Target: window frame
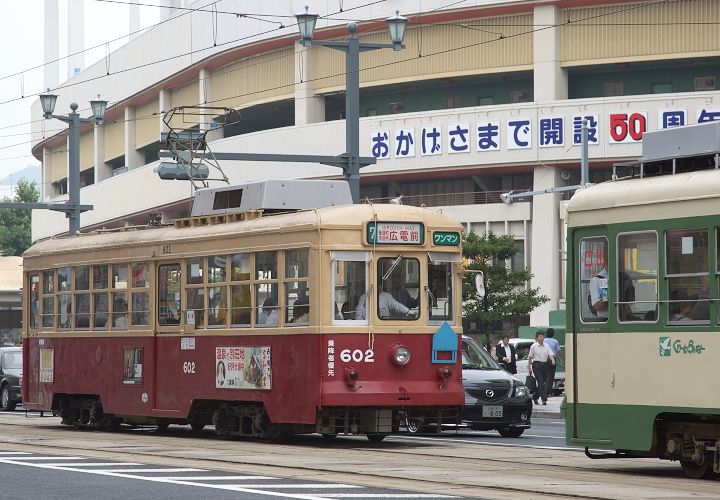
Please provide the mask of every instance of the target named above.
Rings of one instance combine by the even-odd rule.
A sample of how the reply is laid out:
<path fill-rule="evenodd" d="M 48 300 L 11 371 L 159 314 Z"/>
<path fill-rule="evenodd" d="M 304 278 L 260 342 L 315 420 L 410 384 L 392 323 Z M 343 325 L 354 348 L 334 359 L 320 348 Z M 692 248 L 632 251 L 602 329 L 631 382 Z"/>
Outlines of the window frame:
<path fill-rule="evenodd" d="M 370 289 L 368 285 L 370 280 L 370 264 L 372 261 L 370 252 L 356 251 L 358 252 L 344 251 L 331 251 L 331 268 L 332 284 L 330 292 L 331 297 L 332 311 L 332 325 L 340 326 L 347 325 L 369 325 L 369 315 L 366 310 L 366 319 L 337 319 L 335 314 L 336 300 L 335 292 L 338 286 L 337 279 L 338 267 L 337 269 L 338 262 L 357 262 L 364 263 L 365 279 L 365 289 L 364 294 L 366 297 L 366 308 L 369 308 L 368 300 Z"/>
<path fill-rule="evenodd" d="M 695 302 L 695 307 L 699 304 L 706 301 L 701 299 L 693 300 L 687 299 L 683 301 L 675 299 L 671 299 L 670 280 L 678 278 L 698 278 L 707 277 L 709 287 L 710 287 L 711 271 L 711 266 L 710 259 L 712 255 L 711 236 L 712 238 L 710 227 L 691 227 L 684 226 L 680 227 L 665 228 L 663 231 L 664 257 L 664 280 L 663 287 L 666 299 L 662 302 L 667 306 L 663 308 L 666 315 L 665 325 L 669 327 L 708 326 L 713 323 L 711 315 L 710 306 L 712 302 L 712 290 L 709 288 L 708 299 L 708 320 L 700 320 L 690 319 L 686 321 L 682 320 L 671 320 L 671 305 L 677 302 Z M 669 256 L 668 233 L 687 233 L 702 232 L 703 230 L 706 235 L 707 239 L 706 272 L 669 273 Z"/>
<path fill-rule="evenodd" d="M 626 325 L 630 325 L 634 324 L 643 325 L 657 324 L 660 319 L 661 296 L 659 271 L 661 267 L 660 255 L 661 245 L 658 229 L 643 229 L 639 230 L 617 232 L 615 239 L 615 265 L 614 282 L 615 300 L 613 303 L 615 307 L 615 319 L 619 324 Z M 656 286 L 656 314 L 654 320 L 639 320 L 625 321 L 620 319 L 620 306 L 626 304 L 653 303 L 650 301 L 640 301 L 636 300 L 631 302 L 617 300 L 621 297 L 620 290 L 620 238 L 624 236 L 637 235 L 639 234 L 651 234 L 655 235 L 656 247 L 655 263 L 657 267 L 655 276 Z"/>

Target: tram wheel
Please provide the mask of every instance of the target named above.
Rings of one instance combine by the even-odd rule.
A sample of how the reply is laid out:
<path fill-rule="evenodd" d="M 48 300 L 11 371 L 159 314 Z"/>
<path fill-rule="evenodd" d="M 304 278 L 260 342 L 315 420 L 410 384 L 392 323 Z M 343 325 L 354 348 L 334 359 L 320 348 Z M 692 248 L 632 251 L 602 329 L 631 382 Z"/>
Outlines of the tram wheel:
<path fill-rule="evenodd" d="M 337 436 L 337 434 L 322 434 L 322 437 L 326 440 L 331 440 L 336 438 Z"/>
<path fill-rule="evenodd" d="M 367 437 L 370 442 L 380 442 L 384 440 L 387 435 L 385 434 L 368 434 Z"/>
<path fill-rule="evenodd" d="M 510 428 L 504 428 L 498 429 L 499 434 L 503 437 L 510 438 L 516 438 L 520 437 L 523 433 L 525 429 L 519 428 L 508 427 Z"/>
<path fill-rule="evenodd" d="M 712 464 L 706 460 L 703 464 L 699 465 L 692 461 L 680 460 L 680 464 L 683 471 L 686 476 L 693 479 L 698 479 L 710 477 L 713 473 Z"/>
<path fill-rule="evenodd" d="M 157 432 L 164 432 L 168 430 L 169 424 L 167 423 L 160 423 L 158 424 L 157 425 Z"/>
<path fill-rule="evenodd" d="M 205 428 L 205 424 L 201 423 L 191 423 L 190 425 L 192 430 L 195 432 L 200 432 Z"/>

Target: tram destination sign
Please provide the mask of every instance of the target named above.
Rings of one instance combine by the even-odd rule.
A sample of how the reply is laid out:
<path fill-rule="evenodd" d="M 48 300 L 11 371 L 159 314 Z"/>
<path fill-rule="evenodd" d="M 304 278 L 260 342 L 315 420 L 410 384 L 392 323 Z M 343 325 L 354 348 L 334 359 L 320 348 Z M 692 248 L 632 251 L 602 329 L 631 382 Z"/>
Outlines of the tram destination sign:
<path fill-rule="evenodd" d="M 433 245 L 438 246 L 459 246 L 460 242 L 460 233 L 453 231 L 433 231 Z"/>
<path fill-rule="evenodd" d="M 420 223 L 395 222 L 371 221 L 367 223 L 366 231 L 367 243 L 372 244 L 414 245 L 424 245 L 424 225 Z"/>

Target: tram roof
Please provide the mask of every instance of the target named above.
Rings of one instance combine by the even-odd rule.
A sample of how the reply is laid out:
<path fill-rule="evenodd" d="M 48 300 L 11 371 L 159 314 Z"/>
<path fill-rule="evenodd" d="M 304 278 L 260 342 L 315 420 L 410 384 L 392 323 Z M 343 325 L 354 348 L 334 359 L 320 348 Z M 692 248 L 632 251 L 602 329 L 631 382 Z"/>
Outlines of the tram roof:
<path fill-rule="evenodd" d="M 643 178 L 611 180 L 582 189 L 578 189 L 567 205 L 568 217 L 568 226 L 591 226 L 610 223 L 666 219 L 717 214 L 717 204 L 720 197 L 720 170 L 701 170 L 692 172 Z"/>
<path fill-rule="evenodd" d="M 463 231 L 462 224 L 433 209 L 393 204 L 355 204 L 300 211 L 289 213 L 265 215 L 261 217 L 241 221 L 183 227 L 168 226 L 158 227 L 149 227 L 82 233 L 76 236 L 60 236 L 41 241 L 30 247 L 22 256 L 26 258 L 55 253 L 63 253 L 97 249 L 98 247 L 113 248 L 179 242 L 186 242 L 212 237 L 219 238 L 230 237 L 236 234 L 264 234 L 278 232 L 313 230 L 319 227 L 325 229 L 359 229 L 370 220 L 401 222 L 422 222 L 427 226 L 443 228 L 459 231 Z"/>

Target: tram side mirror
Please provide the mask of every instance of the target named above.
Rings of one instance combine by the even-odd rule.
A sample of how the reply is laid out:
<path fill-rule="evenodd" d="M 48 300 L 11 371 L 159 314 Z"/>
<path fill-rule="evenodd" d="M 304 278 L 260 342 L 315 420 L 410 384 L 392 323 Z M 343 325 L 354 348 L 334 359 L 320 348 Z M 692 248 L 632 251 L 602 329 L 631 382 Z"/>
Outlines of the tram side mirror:
<path fill-rule="evenodd" d="M 477 295 L 481 298 L 485 298 L 485 290 L 484 275 L 482 272 L 478 272 L 475 277 L 475 286 Z"/>

